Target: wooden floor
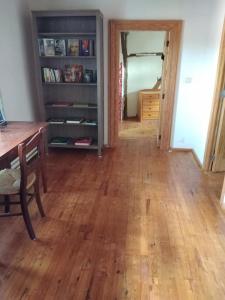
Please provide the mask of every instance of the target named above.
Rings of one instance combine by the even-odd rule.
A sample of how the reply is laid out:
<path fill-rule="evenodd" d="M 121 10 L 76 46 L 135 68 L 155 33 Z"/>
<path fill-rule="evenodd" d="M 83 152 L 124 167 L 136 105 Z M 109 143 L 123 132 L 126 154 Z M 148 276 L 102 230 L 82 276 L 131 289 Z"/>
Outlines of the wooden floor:
<path fill-rule="evenodd" d="M 42 197 L 47 216 L 44 220 L 39 217 L 35 204 L 31 203 L 32 221 L 39 240 L 30 241 L 21 218 L 0 220 L 0 299 L 21 300 L 27 299 L 36 300 L 50 299 L 63 300 L 71 299 L 80 300 L 100 299 L 109 300 L 130 299 L 135 300 L 160 299 L 165 300 L 183 299 L 225 299 L 225 217 L 217 204 L 222 184 L 222 175 L 210 176 L 201 172 L 190 153 L 162 152 L 157 149 L 154 137 L 141 137 L 137 138 L 121 138 L 117 149 L 106 149 L 102 159 L 98 159 L 96 152 L 53 151 L 49 157 L 49 192 Z"/>
<path fill-rule="evenodd" d="M 131 117 L 133 118 L 129 118 L 125 121 L 120 122 L 119 125 L 119 137 L 123 139 L 127 139 L 127 138 L 131 139 L 142 138 L 150 138 L 156 140 L 157 135 L 159 126 L 159 120 L 144 120 L 143 122 L 139 122 L 137 118 L 135 117 Z"/>

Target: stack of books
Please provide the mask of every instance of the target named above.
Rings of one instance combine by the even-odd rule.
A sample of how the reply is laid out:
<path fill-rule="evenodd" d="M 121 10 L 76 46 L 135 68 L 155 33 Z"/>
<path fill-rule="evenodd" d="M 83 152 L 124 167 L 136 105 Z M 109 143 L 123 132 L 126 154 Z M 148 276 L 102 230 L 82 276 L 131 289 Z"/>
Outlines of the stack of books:
<path fill-rule="evenodd" d="M 86 119 L 83 117 L 74 117 L 72 118 L 67 119 L 57 118 L 50 118 L 46 121 L 50 124 L 80 124 L 90 126 L 97 126 L 97 121 L 95 120 Z"/>
<path fill-rule="evenodd" d="M 61 39 L 56 39 L 45 38 L 41 39 L 38 39 L 39 49 L 39 55 L 42 56 L 95 56 L 95 40 L 93 39 L 67 39 L 69 40 Z"/>
<path fill-rule="evenodd" d="M 86 119 L 82 121 L 82 124 L 86 125 L 95 126 L 97 125 L 97 121 L 96 120 L 92 120 Z"/>
<path fill-rule="evenodd" d="M 68 39 L 67 44 L 67 55 L 70 56 L 94 56 L 95 54 L 95 40 L 85 39 L 80 40 L 78 39 Z"/>
<path fill-rule="evenodd" d="M 83 65 L 79 64 L 66 64 L 63 70 L 56 68 L 42 67 L 42 79 L 44 83 L 59 83 L 63 82 L 68 83 L 92 83 L 92 84 L 97 82 L 97 74 L 96 70 L 88 69 L 84 69 Z"/>
<path fill-rule="evenodd" d="M 55 137 L 51 139 L 50 144 L 55 145 L 66 145 L 70 143 L 70 138 L 64 137 Z"/>
<path fill-rule="evenodd" d="M 42 70 L 42 74 L 43 82 L 50 83 L 58 83 L 62 82 L 62 71 L 59 69 L 43 67 Z"/>
<path fill-rule="evenodd" d="M 53 145 L 69 145 L 82 146 L 86 147 L 90 146 L 93 142 L 93 138 L 91 137 L 83 137 L 72 139 L 74 138 L 68 137 L 55 137 L 51 139 L 50 144 Z"/>
<path fill-rule="evenodd" d="M 80 108 L 97 108 L 97 105 L 96 104 L 84 103 L 75 103 L 74 102 L 73 107 Z"/>
<path fill-rule="evenodd" d="M 76 117 L 78 118 L 74 118 L 68 119 L 66 121 L 67 124 L 79 124 L 83 122 L 84 120 L 84 118 Z"/>
<path fill-rule="evenodd" d="M 47 106 L 58 107 L 65 107 L 72 106 L 72 103 L 63 101 L 64 102 L 49 102 L 46 104 Z"/>
<path fill-rule="evenodd" d="M 93 140 L 91 137 L 82 137 L 75 139 L 74 145 L 77 146 L 90 146 L 92 144 Z"/>

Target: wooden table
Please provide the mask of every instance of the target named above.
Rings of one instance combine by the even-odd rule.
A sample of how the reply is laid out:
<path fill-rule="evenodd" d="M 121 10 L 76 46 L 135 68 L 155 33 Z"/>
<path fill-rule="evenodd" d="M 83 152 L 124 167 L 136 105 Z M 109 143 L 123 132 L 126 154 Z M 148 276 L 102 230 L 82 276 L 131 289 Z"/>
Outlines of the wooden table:
<path fill-rule="evenodd" d="M 9 122 L 7 126 L 3 128 L 0 129 L 0 169 L 9 166 L 9 158 L 16 153 L 17 153 L 17 148 L 19 144 L 25 142 L 31 138 L 41 127 L 47 127 L 47 123 L 43 122 Z"/>

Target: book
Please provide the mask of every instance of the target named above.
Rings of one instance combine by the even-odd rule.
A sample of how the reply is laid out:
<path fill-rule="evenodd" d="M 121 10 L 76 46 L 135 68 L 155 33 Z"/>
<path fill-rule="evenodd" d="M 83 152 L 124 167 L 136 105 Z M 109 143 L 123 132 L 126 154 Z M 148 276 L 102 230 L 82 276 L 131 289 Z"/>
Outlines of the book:
<path fill-rule="evenodd" d="M 55 39 L 55 55 L 58 56 L 66 56 L 66 44 L 64 39 Z"/>
<path fill-rule="evenodd" d="M 51 139 L 50 144 L 61 145 L 65 145 L 69 143 L 69 138 L 65 137 L 55 137 Z"/>
<path fill-rule="evenodd" d="M 97 122 L 98 121 L 94 120 L 85 119 L 82 123 L 82 124 L 87 125 L 93 126 L 97 126 Z"/>
<path fill-rule="evenodd" d="M 93 70 L 93 83 L 96 83 L 97 81 L 97 70 Z"/>
<path fill-rule="evenodd" d="M 39 53 L 40 56 L 45 56 L 44 44 L 43 39 L 38 39 Z"/>
<path fill-rule="evenodd" d="M 78 64 L 75 64 L 71 65 L 65 65 L 64 74 L 64 81 L 67 82 L 73 82 L 78 83 L 83 82 L 83 66 Z"/>
<path fill-rule="evenodd" d="M 83 82 L 83 66 L 81 65 L 76 64 L 72 65 L 72 75 L 74 82 L 78 83 Z"/>
<path fill-rule="evenodd" d="M 89 103 L 88 106 L 88 107 L 93 108 L 97 108 L 97 104 L 93 104 Z"/>
<path fill-rule="evenodd" d="M 48 123 L 53 124 L 64 124 L 65 122 L 65 120 L 63 119 L 51 118 L 47 120 Z"/>
<path fill-rule="evenodd" d="M 90 146 L 92 144 L 93 140 L 91 137 L 79 137 L 81 138 L 77 138 L 74 143 L 74 145 L 79 146 Z"/>
<path fill-rule="evenodd" d="M 46 104 L 47 106 L 60 107 L 65 107 L 72 106 L 72 103 L 68 102 L 64 101 L 66 102 L 63 101 L 61 102 L 49 102 Z"/>
<path fill-rule="evenodd" d="M 83 77 L 83 82 L 88 83 L 94 82 L 93 81 L 93 70 L 85 69 Z"/>
<path fill-rule="evenodd" d="M 44 68 L 46 67 L 42 68 L 42 74 L 43 82 L 51 82 L 51 76 L 50 69 L 48 68 Z"/>
<path fill-rule="evenodd" d="M 64 81 L 68 83 L 69 82 L 73 82 L 74 80 L 71 67 L 70 65 L 65 65 L 65 68 L 63 73 L 64 77 Z"/>
<path fill-rule="evenodd" d="M 75 103 L 74 102 L 73 107 L 78 108 L 97 108 L 97 105 L 96 104 L 86 103 Z"/>
<path fill-rule="evenodd" d="M 50 73 L 50 82 L 56 82 L 55 74 L 53 69 L 50 68 L 48 69 Z"/>
<path fill-rule="evenodd" d="M 67 55 L 70 56 L 79 56 L 79 39 L 68 39 L 67 44 Z"/>
<path fill-rule="evenodd" d="M 42 76 L 43 82 L 51 83 L 52 82 L 62 82 L 62 71 L 59 69 L 55 69 L 43 67 L 42 70 Z"/>
<path fill-rule="evenodd" d="M 55 43 L 54 39 L 45 39 L 47 38 L 43 39 L 44 52 L 45 56 L 54 56 L 55 54 Z"/>
<path fill-rule="evenodd" d="M 88 104 L 84 103 L 75 103 L 74 102 L 73 107 L 81 108 L 85 108 L 88 107 Z"/>
<path fill-rule="evenodd" d="M 79 44 L 80 50 L 80 55 L 83 56 L 89 56 L 90 54 L 89 50 L 90 40 L 86 39 L 82 39 L 84 40 L 80 40 L 80 46 Z"/>
<path fill-rule="evenodd" d="M 78 118 L 74 118 L 68 119 L 66 121 L 67 124 L 79 124 L 83 122 L 84 120 L 84 118 L 76 117 Z"/>
<path fill-rule="evenodd" d="M 62 82 L 62 71 L 59 69 L 54 69 L 53 72 L 54 70 L 55 82 Z"/>
<path fill-rule="evenodd" d="M 91 56 L 95 56 L 95 40 L 90 40 L 89 43 L 89 55 Z"/>

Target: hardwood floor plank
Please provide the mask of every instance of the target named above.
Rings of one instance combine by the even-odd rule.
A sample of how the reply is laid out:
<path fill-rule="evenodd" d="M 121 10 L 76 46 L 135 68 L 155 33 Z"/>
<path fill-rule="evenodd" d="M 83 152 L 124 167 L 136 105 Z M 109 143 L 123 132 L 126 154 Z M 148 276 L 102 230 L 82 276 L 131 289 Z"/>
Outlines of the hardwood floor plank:
<path fill-rule="evenodd" d="M 94 152 L 55 150 L 50 152 L 48 160 L 48 168 L 49 186 L 47 194 L 42 195 L 47 218 L 41 219 L 34 202 L 30 206 L 32 221 L 38 238 L 35 242 L 28 239 L 22 218 L 0 220 L 1 241 L 0 246 L 0 300 L 29 299 L 33 300 L 48 299 L 108 300 L 185 299 L 216 299 L 220 300 L 225 298 L 225 217 L 218 203 L 223 180 L 223 174 L 207 174 L 201 172 L 193 159 L 191 153 L 167 152 L 160 151 L 156 146 L 155 138 L 144 133 L 142 128 L 139 136 L 136 124 L 132 123 L 136 137 L 131 137 L 132 129 L 127 123 L 117 149 L 106 149 L 103 158 L 99 159 Z"/>

